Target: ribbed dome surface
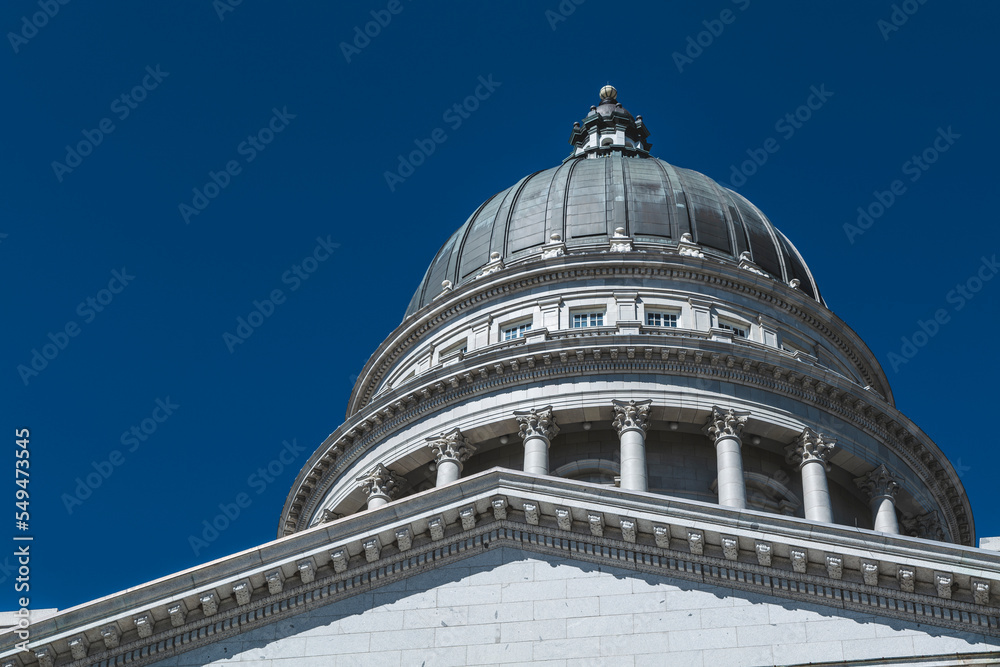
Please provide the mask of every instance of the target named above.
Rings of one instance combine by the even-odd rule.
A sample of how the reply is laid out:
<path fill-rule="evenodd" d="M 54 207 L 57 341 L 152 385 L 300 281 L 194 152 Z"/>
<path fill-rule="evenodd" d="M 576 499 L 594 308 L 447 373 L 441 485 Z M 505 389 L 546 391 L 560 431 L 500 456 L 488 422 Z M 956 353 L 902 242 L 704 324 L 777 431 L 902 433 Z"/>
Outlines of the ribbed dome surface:
<path fill-rule="evenodd" d="M 407 317 L 440 295 L 443 281 L 448 280 L 456 287 L 474 278 L 496 252 L 508 263 L 540 252 L 553 232 L 561 235 L 570 253 L 585 246 L 607 245 L 616 228 L 621 227 L 643 249 L 650 249 L 644 244 L 660 244 L 669 252 L 687 232 L 709 258 L 737 263 L 742 252 L 749 252 L 751 261 L 777 280 L 787 283 L 798 278 L 801 291 L 821 302 L 818 288 L 799 253 L 783 234 L 749 201 L 698 172 L 679 168 L 653 157 L 630 157 L 614 152 L 602 158 L 572 158 L 559 166 L 530 175 L 485 201 L 439 250 L 408 307 Z"/>

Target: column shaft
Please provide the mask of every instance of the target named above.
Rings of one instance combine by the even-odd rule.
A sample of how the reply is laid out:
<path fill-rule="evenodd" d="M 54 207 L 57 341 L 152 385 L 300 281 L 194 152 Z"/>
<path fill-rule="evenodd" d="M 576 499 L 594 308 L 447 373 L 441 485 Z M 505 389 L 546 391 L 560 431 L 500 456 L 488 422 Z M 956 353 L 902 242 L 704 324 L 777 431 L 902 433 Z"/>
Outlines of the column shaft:
<path fill-rule="evenodd" d="M 899 527 L 895 509 L 894 497 L 889 496 L 880 496 L 872 498 L 870 505 L 872 510 L 875 531 L 893 534 L 899 534 Z"/>
<path fill-rule="evenodd" d="M 746 509 L 746 490 L 742 463 L 741 440 L 736 436 L 722 436 L 716 442 L 718 486 L 718 501 L 720 505 L 740 509 Z"/>
<path fill-rule="evenodd" d="M 831 499 L 829 491 L 824 461 L 813 459 L 803 462 L 801 469 L 805 518 L 810 520 L 833 523 Z"/>
<path fill-rule="evenodd" d="M 627 429 L 620 434 L 621 458 L 620 487 L 629 490 L 648 491 L 645 449 L 645 433 L 638 429 Z"/>
<path fill-rule="evenodd" d="M 436 487 L 440 487 L 458 480 L 460 475 L 461 469 L 459 461 L 453 458 L 442 458 L 437 463 Z"/>
<path fill-rule="evenodd" d="M 373 494 L 368 497 L 367 504 L 367 509 L 371 510 L 386 505 L 390 501 L 389 497 L 384 495 L 378 494 Z"/>
<path fill-rule="evenodd" d="M 549 442 L 547 438 L 537 435 L 525 437 L 524 442 L 524 472 L 532 474 L 547 475 L 549 471 Z"/>

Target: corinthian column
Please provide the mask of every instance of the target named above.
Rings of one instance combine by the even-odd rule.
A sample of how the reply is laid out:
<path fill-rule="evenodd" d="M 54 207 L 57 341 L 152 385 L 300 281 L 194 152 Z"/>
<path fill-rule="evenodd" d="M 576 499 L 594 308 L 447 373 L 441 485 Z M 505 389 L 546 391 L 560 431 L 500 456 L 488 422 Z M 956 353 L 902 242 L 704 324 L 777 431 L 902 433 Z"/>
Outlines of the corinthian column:
<path fill-rule="evenodd" d="M 515 411 L 514 415 L 520 425 L 519 434 L 524 442 L 524 471 L 533 474 L 547 475 L 549 471 L 549 459 L 548 452 L 551 440 L 560 432 L 550 405 L 539 410 Z"/>
<path fill-rule="evenodd" d="M 861 488 L 867 492 L 872 513 L 875 531 L 893 534 L 899 534 L 899 526 L 895 509 L 895 497 L 899 489 L 899 485 L 885 466 L 881 464 L 878 468 L 863 476 L 855 479 L 855 483 Z"/>
<path fill-rule="evenodd" d="M 476 448 L 463 436 L 457 427 L 438 436 L 427 439 L 427 445 L 434 453 L 437 473 L 436 486 L 440 487 L 458 480 L 463 467 L 463 463 L 474 453 Z"/>
<path fill-rule="evenodd" d="M 367 497 L 367 509 L 373 509 L 385 505 L 391 500 L 398 496 L 403 479 L 380 463 L 378 463 L 369 473 L 357 478 L 358 485 L 365 493 Z"/>
<path fill-rule="evenodd" d="M 801 472 L 805 518 L 811 520 L 832 523 L 832 507 L 827 478 L 829 467 L 827 459 L 835 446 L 835 441 L 826 439 L 822 434 L 818 434 L 806 427 L 796 441 L 786 449 L 786 458 L 790 463 L 797 464 Z"/>
<path fill-rule="evenodd" d="M 746 493 L 742 461 L 740 434 L 749 416 L 749 412 L 729 410 L 724 411 L 714 406 L 704 431 L 714 442 L 717 454 L 718 498 L 719 505 L 741 509 L 746 508 Z"/>
<path fill-rule="evenodd" d="M 626 402 L 613 399 L 614 410 L 616 415 L 613 425 L 620 437 L 621 461 L 620 485 L 622 489 L 648 491 L 645 450 L 645 434 L 648 428 L 648 412 L 651 405 L 651 399 L 637 402 L 633 400 Z"/>

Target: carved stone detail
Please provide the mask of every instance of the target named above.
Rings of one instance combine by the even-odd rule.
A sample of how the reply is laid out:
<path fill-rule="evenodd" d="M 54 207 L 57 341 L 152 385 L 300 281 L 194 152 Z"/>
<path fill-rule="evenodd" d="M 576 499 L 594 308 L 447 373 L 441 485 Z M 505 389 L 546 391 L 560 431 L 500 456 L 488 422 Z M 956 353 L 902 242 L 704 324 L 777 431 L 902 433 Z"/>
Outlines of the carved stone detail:
<path fill-rule="evenodd" d="M 773 548 L 771 542 L 757 541 L 755 543 L 755 550 L 759 566 L 771 566 L 772 561 Z"/>
<path fill-rule="evenodd" d="M 203 594 L 199 596 L 199 602 L 202 608 L 202 610 L 205 616 L 211 616 L 218 612 L 219 600 L 217 595 L 214 591 Z"/>
<path fill-rule="evenodd" d="M 789 556 L 794 572 L 799 573 L 806 573 L 808 566 L 807 552 L 803 549 L 793 549 L 790 549 Z"/>
<path fill-rule="evenodd" d="M 879 567 L 878 563 L 873 561 L 863 560 L 861 563 L 861 571 L 865 584 L 871 586 L 877 586 L 879 582 Z"/>
<path fill-rule="evenodd" d="M 357 478 L 358 485 L 364 492 L 366 497 L 381 496 L 390 499 L 397 498 L 401 490 L 403 479 L 396 473 L 385 467 L 382 463 L 377 463 L 369 473 Z"/>
<path fill-rule="evenodd" d="M 403 527 L 395 530 L 395 536 L 398 548 L 402 551 L 409 550 L 412 546 L 412 535 L 411 530 L 407 527 Z"/>
<path fill-rule="evenodd" d="M 558 507 L 555 509 L 555 513 L 558 527 L 563 530 L 570 531 L 572 526 L 572 517 L 571 512 L 568 508 Z"/>
<path fill-rule="evenodd" d="M 436 541 L 444 538 L 445 532 L 445 523 L 443 517 L 439 516 L 433 518 L 428 521 L 428 528 L 430 533 L 431 539 Z"/>
<path fill-rule="evenodd" d="M 238 605 L 243 605 L 248 604 L 251 600 L 253 587 L 248 580 L 244 580 L 233 584 L 232 589 Z"/>
<path fill-rule="evenodd" d="M 935 572 L 934 575 L 935 586 L 939 597 L 946 599 L 951 599 L 952 595 L 952 588 L 954 580 L 952 573 Z"/>
<path fill-rule="evenodd" d="M 507 508 L 508 504 L 506 498 L 495 498 L 491 500 L 491 505 L 493 509 L 494 517 L 497 520 L 507 520 Z"/>
<path fill-rule="evenodd" d="M 622 535 L 624 541 L 634 543 L 636 540 L 636 523 L 633 519 L 620 518 L 620 528 Z"/>
<path fill-rule="evenodd" d="M 670 549 L 670 529 L 666 526 L 654 525 L 653 530 L 655 542 L 658 547 L 666 549 Z"/>
<path fill-rule="evenodd" d="M 54 667 L 55 651 L 49 646 L 34 649 L 34 654 L 40 667 Z"/>
<path fill-rule="evenodd" d="M 462 509 L 459 512 L 459 516 L 462 524 L 463 530 L 472 530 L 476 524 L 476 512 L 474 507 L 470 506 Z"/>
<path fill-rule="evenodd" d="M 825 560 L 828 576 L 834 579 L 841 579 L 843 575 L 843 558 L 839 556 L 829 554 L 825 556 Z"/>
<path fill-rule="evenodd" d="M 854 480 L 857 486 L 862 489 L 868 494 L 869 498 L 889 497 L 894 499 L 900 487 L 884 464 L 880 464 L 876 469 Z"/>
<path fill-rule="evenodd" d="M 85 635 L 79 635 L 69 640 L 68 643 L 72 658 L 78 660 L 86 658 L 89 650 L 89 642 Z"/>
<path fill-rule="evenodd" d="M 738 560 L 739 552 L 739 543 L 737 538 L 733 536 L 726 536 L 724 535 L 720 537 L 724 557 L 729 560 Z"/>
<path fill-rule="evenodd" d="M 265 574 L 265 578 L 267 585 L 269 594 L 274 595 L 282 592 L 283 588 L 283 574 L 280 569 L 276 569 Z"/>
<path fill-rule="evenodd" d="M 588 513 L 588 522 L 591 534 L 597 537 L 602 537 L 604 534 L 604 527 L 605 523 L 603 514 L 599 513 Z"/>
<path fill-rule="evenodd" d="M 532 437 L 543 438 L 550 442 L 558 434 L 560 429 L 556 423 L 551 406 L 547 406 L 538 410 L 534 409 L 523 411 L 515 411 L 514 415 L 519 424 L 519 434 L 522 439 Z"/>
<path fill-rule="evenodd" d="M 547 259 L 553 257 L 564 255 L 566 252 L 566 246 L 559 233 L 552 233 L 550 238 L 543 247 L 542 254 L 542 259 Z"/>
<path fill-rule="evenodd" d="M 298 561 L 296 564 L 297 570 L 302 582 L 308 584 L 315 580 L 316 574 L 316 567 L 312 557 Z"/>
<path fill-rule="evenodd" d="M 990 582 L 983 580 L 972 579 L 971 586 L 975 603 L 981 605 L 989 605 L 990 599 Z"/>
<path fill-rule="evenodd" d="M 822 463 L 828 472 L 830 468 L 827 460 L 835 447 L 836 441 L 831 439 L 806 427 L 794 443 L 786 448 L 786 460 L 790 463 L 800 467 L 806 463 L 816 461 Z"/>
<path fill-rule="evenodd" d="M 435 460 L 438 464 L 443 460 L 451 460 L 456 462 L 461 470 L 463 463 L 474 453 L 476 449 L 461 432 L 459 428 L 454 428 L 438 436 L 427 438 L 427 446 L 434 454 Z"/>
<path fill-rule="evenodd" d="M 687 531 L 687 539 L 690 552 L 696 555 L 703 555 L 705 542 L 704 538 L 704 534 L 701 530 L 689 529 Z"/>
<path fill-rule="evenodd" d="M 536 503 L 525 502 L 523 505 L 523 509 L 525 516 L 526 522 L 531 525 L 538 525 L 539 521 L 539 509 Z"/>
<path fill-rule="evenodd" d="M 379 538 L 377 535 L 363 541 L 362 544 L 364 550 L 366 561 L 370 563 L 377 561 L 380 557 L 381 553 L 381 543 Z"/>
<path fill-rule="evenodd" d="M 619 227 L 615 229 L 614 234 L 609 241 L 609 251 L 622 253 L 627 252 L 631 252 L 633 249 L 633 240 L 627 236 L 623 227 Z"/>
<path fill-rule="evenodd" d="M 944 541 L 945 537 L 938 512 L 936 510 L 925 514 L 917 516 L 904 516 L 901 522 L 904 534 L 916 537 L 940 541 Z"/>
<path fill-rule="evenodd" d="M 648 415 L 652 400 L 648 399 L 641 401 L 630 400 L 628 401 L 612 400 L 613 406 L 616 415 L 612 425 L 617 430 L 619 437 L 625 430 L 640 430 L 644 433 L 648 430 L 649 424 Z"/>
<path fill-rule="evenodd" d="M 897 573 L 897 577 L 901 591 L 912 593 L 915 587 L 915 570 L 911 567 L 900 566 Z"/>
<path fill-rule="evenodd" d="M 705 257 L 700 247 L 701 246 L 693 242 L 691 233 L 683 233 L 680 240 L 678 242 L 677 249 L 678 255 L 702 258 Z"/>
<path fill-rule="evenodd" d="M 104 644 L 107 649 L 112 649 L 116 648 L 120 645 L 121 631 L 118 625 L 114 623 L 101 627 L 100 631 Z"/>
<path fill-rule="evenodd" d="M 170 619 L 172 627 L 181 627 L 186 621 L 187 610 L 185 604 L 181 601 L 167 608 L 168 615 Z"/>
<path fill-rule="evenodd" d="M 133 618 L 133 622 L 140 638 L 147 638 L 151 636 L 153 632 L 153 619 L 150 613 L 144 613 Z"/>
<path fill-rule="evenodd" d="M 335 573 L 341 573 L 347 570 L 349 558 L 348 552 L 346 548 L 339 548 L 330 553 Z"/>
<path fill-rule="evenodd" d="M 743 269 L 762 276 L 769 277 L 769 274 L 764 271 L 755 263 L 751 259 L 749 251 L 743 251 L 739 257 L 739 268 Z"/>
<path fill-rule="evenodd" d="M 750 415 L 749 411 L 737 411 L 730 409 L 725 411 L 713 405 L 712 412 L 704 429 L 705 434 L 715 441 L 723 437 L 738 438 Z"/>

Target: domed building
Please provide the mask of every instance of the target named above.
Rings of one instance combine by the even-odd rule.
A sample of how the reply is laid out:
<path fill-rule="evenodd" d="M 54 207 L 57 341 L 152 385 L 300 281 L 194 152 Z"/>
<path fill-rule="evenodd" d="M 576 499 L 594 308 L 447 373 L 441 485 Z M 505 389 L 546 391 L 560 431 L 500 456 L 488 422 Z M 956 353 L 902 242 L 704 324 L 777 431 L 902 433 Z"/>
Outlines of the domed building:
<path fill-rule="evenodd" d="M 484 201 L 435 254 L 401 322 L 368 360 L 352 392 L 345 421 L 317 448 L 292 485 L 275 542 L 64 612 L 35 625 L 31 652 L 17 652 L 5 641 L 5 665 L 217 665 L 247 661 L 258 665 L 351 663 L 417 665 L 530 663 L 789 665 L 806 664 L 996 664 L 1000 659 L 1000 554 L 975 548 L 972 510 L 952 463 L 916 424 L 896 409 L 887 379 L 870 348 L 824 303 L 818 283 L 792 242 L 751 202 L 709 178 L 651 156 L 650 129 L 618 102 L 616 89 L 605 85 L 599 101 L 570 132 L 571 153 L 560 165 L 531 174 Z"/>

